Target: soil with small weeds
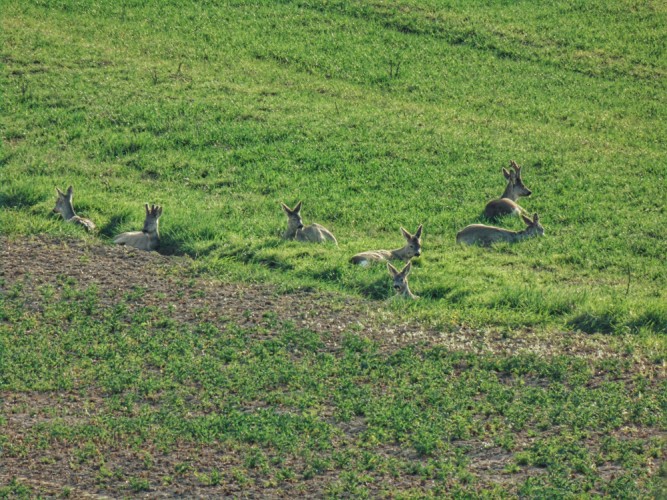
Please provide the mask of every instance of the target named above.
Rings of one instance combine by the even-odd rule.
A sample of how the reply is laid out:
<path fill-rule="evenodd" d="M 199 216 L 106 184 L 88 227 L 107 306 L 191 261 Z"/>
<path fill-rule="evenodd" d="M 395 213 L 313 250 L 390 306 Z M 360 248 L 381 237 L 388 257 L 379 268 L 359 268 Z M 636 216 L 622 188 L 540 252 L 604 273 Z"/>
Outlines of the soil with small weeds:
<path fill-rule="evenodd" d="M 191 260 L 87 241 L 46 237 L 16 238 L 0 237 L 0 294 L 20 285 L 22 295 L 38 297 L 41 287 L 51 286 L 57 289 L 67 279 L 81 289 L 96 288 L 100 305 L 111 307 L 131 294 L 133 307 L 139 308 L 147 306 L 164 308 L 174 320 L 190 324 L 204 322 L 216 325 L 231 324 L 256 330 L 256 335 L 271 336 L 272 329 L 290 323 L 297 329 L 307 329 L 319 333 L 328 352 L 339 352 L 345 335 L 351 333 L 374 340 L 382 351 L 391 352 L 407 345 L 442 346 L 452 350 L 484 354 L 510 355 L 525 352 L 547 357 L 561 354 L 589 358 L 631 357 L 634 374 L 658 370 L 639 353 L 629 354 L 619 346 L 620 339 L 572 332 L 548 333 L 526 330 L 509 335 L 492 329 L 475 329 L 463 326 L 440 328 L 404 320 L 383 303 L 323 292 L 301 291 L 281 293 L 271 285 L 227 283 L 212 279 L 192 278 L 189 273 Z M 104 449 L 104 466 L 110 473 L 101 480 L 99 464 L 76 461 L 76 445 L 60 442 L 43 451 L 34 445 L 22 456 L 3 457 L 0 443 L 0 485 L 25 484 L 32 489 L 32 494 L 81 498 L 134 495 L 151 497 L 170 496 L 198 497 L 241 496 L 283 497 L 292 496 L 322 496 L 326 486 L 336 479 L 334 471 L 326 471 L 307 481 L 288 481 L 278 484 L 266 484 L 259 473 L 242 486 L 235 482 L 207 486 L 187 470 L 207 471 L 212 463 L 222 470 L 244 468 L 242 455 L 221 444 L 179 443 L 166 454 L 158 450 Z M 105 395 L 91 391 L 85 393 L 0 392 L 0 416 L 6 420 L 3 431 L 10 439 L 23 440 L 32 428 L 52 419 L 75 423 L 89 420 L 104 407 Z M 482 442 L 470 442 L 470 469 L 486 484 L 516 483 L 537 472 L 528 466 L 519 474 L 509 476 L 502 471 L 511 461 L 511 455 Z M 386 479 L 388 484 L 400 489 L 429 490 L 423 479 L 417 476 Z M 112 473 L 122 468 L 125 477 L 150 477 L 150 490 L 132 489 L 125 480 Z M 337 425 L 351 442 L 364 426 L 362 418 Z M 409 450 L 388 446 L 386 454 L 417 461 L 424 460 Z M 153 458 L 149 476 L 145 464 L 147 454 Z M 180 467 L 184 472 L 183 477 L 169 477 Z M 41 305 L 36 299 L 30 306 L 38 313 Z M 283 458 L 285 467 L 297 458 Z"/>
<path fill-rule="evenodd" d="M 347 297 L 331 293 L 295 290 L 283 295 L 272 285 L 227 283 L 210 279 L 188 279 L 189 258 L 164 256 L 154 252 L 145 252 L 122 246 L 92 244 L 84 240 L 62 240 L 50 237 L 35 237 L 28 239 L 10 239 L 0 236 L 0 279 L 4 280 L 4 290 L 19 282 L 27 293 L 46 285 L 58 285 L 58 279 L 72 278 L 80 289 L 97 286 L 101 303 L 114 304 L 123 294 L 132 293 L 136 307 L 152 306 L 171 308 L 170 316 L 182 322 L 230 322 L 242 327 L 265 326 L 272 323 L 292 323 L 296 329 L 308 329 L 324 335 L 328 349 L 339 349 L 343 333 L 351 332 L 376 341 L 382 350 L 393 350 L 409 344 L 439 345 L 450 349 L 483 354 L 510 354 L 530 353 L 544 356 L 573 355 L 592 359 L 625 356 L 618 347 L 619 339 L 600 334 L 539 332 L 529 329 L 511 333 L 490 329 L 474 329 L 461 324 L 441 328 L 403 320 L 383 302 Z"/>

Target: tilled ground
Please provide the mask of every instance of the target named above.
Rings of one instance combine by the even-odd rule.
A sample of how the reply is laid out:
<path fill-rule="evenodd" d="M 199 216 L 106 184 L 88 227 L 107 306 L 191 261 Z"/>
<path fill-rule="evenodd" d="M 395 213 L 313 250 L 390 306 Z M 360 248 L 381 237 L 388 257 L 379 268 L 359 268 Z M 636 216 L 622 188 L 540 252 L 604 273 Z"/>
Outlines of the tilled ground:
<path fill-rule="evenodd" d="M 402 346 L 415 343 L 444 346 L 450 349 L 481 353 L 511 354 L 530 352 L 547 356 L 561 354 L 595 358 L 631 356 L 618 347 L 618 340 L 576 333 L 546 334 L 527 331 L 511 336 L 490 330 L 477 330 L 461 326 L 444 331 L 412 321 L 403 321 L 382 303 L 342 297 L 334 294 L 307 292 L 280 294 L 272 286 L 233 284 L 188 277 L 188 260 L 114 246 L 93 244 L 80 240 L 60 240 L 49 237 L 14 239 L 0 237 L 0 294 L 20 285 L 22 295 L 36 294 L 45 285 L 56 286 L 69 278 L 80 288 L 97 287 L 101 304 L 111 306 L 130 293 L 136 306 L 169 308 L 171 317 L 184 323 L 234 324 L 244 328 L 257 328 L 264 335 L 271 335 L 271 324 L 291 323 L 298 329 L 304 328 L 320 333 L 327 350 L 337 352 L 346 331 L 375 340 L 383 350 L 394 350 Z M 117 465 L 141 475 L 145 468 L 145 453 L 153 457 L 151 477 L 160 479 L 161 486 L 139 494 L 152 497 L 161 496 L 319 496 L 332 478 L 328 471 L 309 481 L 263 484 L 260 478 L 245 488 L 234 482 L 207 488 L 191 474 L 168 481 L 166 475 L 183 464 L 194 470 L 205 470 L 210 462 L 230 470 L 243 465 L 240 458 L 222 445 L 205 446 L 182 443 L 168 453 L 157 450 L 106 450 L 105 468 L 112 471 Z M 29 454 L 0 460 L 0 485 L 8 485 L 13 478 L 30 486 L 41 495 L 59 495 L 68 487 L 71 497 L 122 496 L 132 492 L 125 483 L 114 477 L 100 478 L 99 468 L 74 460 L 75 449 L 64 442 L 43 454 L 36 446 Z M 0 416 L 5 415 L 9 437 L 21 440 L 30 429 L 46 420 L 57 418 L 66 422 L 88 419 L 103 406 L 104 394 L 89 393 L 0 393 Z M 481 442 L 471 442 L 472 471 L 479 476 L 486 476 L 490 485 L 510 480 L 502 471 L 511 458 Z M 659 369 L 634 353 L 633 364 L 637 374 Z M 399 488 L 429 489 L 417 475 Z M 345 434 L 357 434 L 364 423 L 354 421 L 341 426 Z M 511 477 L 513 482 L 533 473 L 529 467 L 520 475 Z M 630 428 L 629 433 L 641 438 L 647 431 Z M 387 454 L 405 455 L 406 450 L 386 449 Z M 35 300 L 34 307 L 38 311 L 41 305 Z"/>

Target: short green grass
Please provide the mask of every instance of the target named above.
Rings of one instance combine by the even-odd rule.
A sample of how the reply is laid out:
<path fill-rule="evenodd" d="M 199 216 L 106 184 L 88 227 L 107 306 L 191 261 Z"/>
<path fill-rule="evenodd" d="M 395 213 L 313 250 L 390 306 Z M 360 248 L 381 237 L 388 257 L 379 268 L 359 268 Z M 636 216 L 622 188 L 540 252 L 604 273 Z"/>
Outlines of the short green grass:
<path fill-rule="evenodd" d="M 501 328 L 546 327 L 608 333 L 663 333 L 667 327 L 664 135 L 665 131 L 665 8 L 657 3 L 563 1 L 540 6 L 498 1 L 473 6 L 463 2 L 403 2 L 390 5 L 380 2 L 215 2 L 184 7 L 177 2 L 34 1 L 4 3 L 2 13 L 2 151 L 0 155 L 0 228 L 8 234 L 51 233 L 82 237 L 80 228 L 66 226 L 49 213 L 55 198 L 54 186 L 75 185 L 75 208 L 98 223 L 101 240 L 142 225 L 144 201 L 163 204 L 163 252 L 194 256 L 197 271 L 235 280 L 275 282 L 289 289 L 313 286 L 382 300 L 389 295 L 385 269 L 351 269 L 346 260 L 357 251 L 401 246 L 400 225 L 412 230 L 424 223 L 424 252 L 411 277 L 412 289 L 424 299 L 409 313 L 444 324 L 494 325 Z M 491 250 L 455 247 L 455 232 L 479 220 L 485 202 L 500 195 L 505 184 L 500 171 L 512 158 L 524 166 L 524 179 L 535 195 L 521 204 L 540 214 L 547 232 L 544 238 Z M 304 200 L 303 219 L 327 225 L 341 241 L 339 249 L 284 243 L 278 238 L 286 222 L 278 203 Z M 519 230 L 521 222 L 512 218 L 500 224 Z"/>

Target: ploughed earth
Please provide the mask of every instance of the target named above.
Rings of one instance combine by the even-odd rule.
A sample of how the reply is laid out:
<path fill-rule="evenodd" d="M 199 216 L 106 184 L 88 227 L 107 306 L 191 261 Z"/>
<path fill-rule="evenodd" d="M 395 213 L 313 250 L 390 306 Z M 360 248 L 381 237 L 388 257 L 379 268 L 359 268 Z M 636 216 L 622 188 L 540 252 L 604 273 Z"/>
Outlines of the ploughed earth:
<path fill-rule="evenodd" d="M 376 341 L 381 351 L 393 351 L 407 345 L 440 346 L 459 351 L 503 355 L 527 352 L 545 356 L 567 355 L 598 359 L 626 355 L 608 337 L 571 332 L 549 335 L 528 330 L 509 335 L 490 329 L 474 329 L 463 326 L 442 329 L 412 321 L 404 321 L 385 303 L 327 293 L 298 290 L 283 294 L 270 285 L 228 283 L 189 275 L 189 258 L 167 256 L 81 240 L 62 240 L 51 237 L 9 238 L 0 236 L 0 295 L 19 286 L 23 297 L 35 296 L 34 313 L 38 318 L 41 308 L 39 290 L 45 286 L 56 287 L 68 278 L 79 289 L 96 288 L 100 305 L 112 307 L 128 293 L 132 293 L 137 307 L 148 306 L 169 309 L 171 318 L 186 323 L 233 324 L 243 328 L 261 327 L 262 335 L 270 334 L 270 325 L 290 323 L 297 329 L 306 329 L 320 333 L 324 343 L 323 349 L 334 354 L 340 350 L 344 335 L 352 333 Z M 150 474 L 163 480 L 151 480 L 149 489 L 127 485 L 127 479 L 108 477 L 100 487 L 100 466 L 76 459 L 81 448 L 65 440 L 43 447 L 36 443 L 25 445 L 23 454 L 3 454 L 3 443 L 24 441 L 32 429 L 54 418 L 80 422 L 93 417 L 103 408 L 106 395 L 94 389 L 67 392 L 39 391 L 0 391 L 0 487 L 25 485 L 31 491 L 28 495 L 84 497 L 157 496 L 205 497 L 234 496 L 276 497 L 321 496 L 340 471 L 326 471 L 308 480 L 297 479 L 274 484 L 258 481 L 222 481 L 219 485 L 205 483 L 187 470 L 205 470 L 213 464 L 221 471 L 243 468 L 243 459 L 222 444 L 178 443 L 165 453 L 158 450 L 137 450 L 132 447 L 103 450 L 106 470 L 123 469 L 125 478 L 145 475 L 147 453 L 151 455 Z M 491 485 L 524 480 L 528 474 L 544 473 L 527 467 L 519 474 L 509 476 L 503 472 L 513 456 L 483 442 L 470 441 L 470 471 Z M 397 489 L 413 492 L 427 491 L 429 486 L 417 475 L 395 479 Z M 364 427 L 363 419 L 355 418 L 349 422 L 337 424 L 345 434 L 355 435 Z M 386 453 L 417 461 L 423 460 L 413 451 L 396 446 L 386 448 Z M 180 464 L 188 464 L 181 475 L 167 480 L 160 470 L 178 471 Z M 652 429 L 634 429 L 634 438 L 648 437 Z M 656 368 L 642 365 L 641 359 L 635 365 L 640 372 Z M 599 470 L 600 475 L 612 475 L 615 470 Z"/>

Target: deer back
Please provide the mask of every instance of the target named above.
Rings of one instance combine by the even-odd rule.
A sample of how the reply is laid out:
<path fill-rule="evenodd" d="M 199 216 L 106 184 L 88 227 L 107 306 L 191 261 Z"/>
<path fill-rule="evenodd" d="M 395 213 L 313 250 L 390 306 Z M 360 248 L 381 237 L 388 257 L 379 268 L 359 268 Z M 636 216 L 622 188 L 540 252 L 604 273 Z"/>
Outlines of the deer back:
<path fill-rule="evenodd" d="M 314 223 L 297 230 L 295 239 L 299 241 L 322 243 L 330 241 L 337 245 L 337 241 L 333 234 L 327 229 L 324 226 Z"/>

